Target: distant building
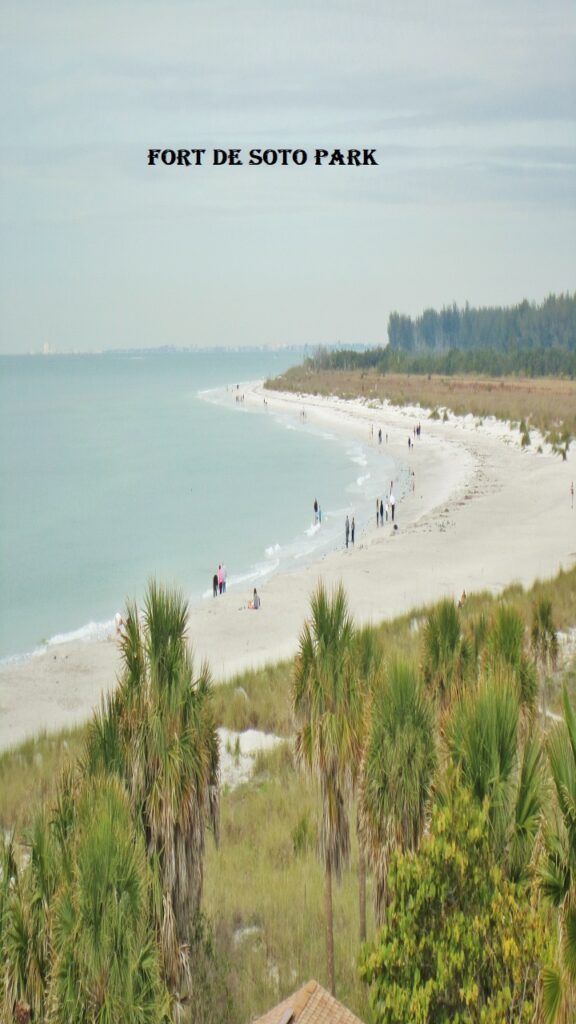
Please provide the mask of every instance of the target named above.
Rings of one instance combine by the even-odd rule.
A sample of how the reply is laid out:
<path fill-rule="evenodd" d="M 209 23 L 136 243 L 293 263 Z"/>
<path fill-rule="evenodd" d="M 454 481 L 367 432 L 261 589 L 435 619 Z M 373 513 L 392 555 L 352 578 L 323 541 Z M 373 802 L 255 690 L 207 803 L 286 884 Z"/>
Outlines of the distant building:
<path fill-rule="evenodd" d="M 342 1004 L 335 999 L 320 985 L 316 981 L 311 980 L 290 996 L 260 1017 L 255 1020 L 252 1024 L 364 1024 L 361 1020 Z"/>

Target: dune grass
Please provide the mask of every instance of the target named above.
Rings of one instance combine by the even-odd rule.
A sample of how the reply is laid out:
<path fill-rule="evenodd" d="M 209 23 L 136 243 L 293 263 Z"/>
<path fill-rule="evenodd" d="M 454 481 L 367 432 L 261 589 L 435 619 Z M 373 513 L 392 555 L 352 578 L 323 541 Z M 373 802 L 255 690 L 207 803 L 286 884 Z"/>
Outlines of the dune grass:
<path fill-rule="evenodd" d="M 244 671 L 229 682 L 214 687 L 214 708 L 217 722 L 227 728 L 240 732 L 249 729 L 256 729 L 287 737 L 293 733 L 293 725 L 289 694 L 292 669 L 292 662 L 285 661 L 269 665 L 261 669 Z"/>
<path fill-rule="evenodd" d="M 269 754 L 259 756 L 252 781 L 224 797 L 221 812 L 221 848 L 217 852 L 211 843 L 206 858 L 204 910 L 213 924 L 218 955 L 226 959 L 230 1002 L 242 1012 L 231 1020 L 243 1023 L 262 1013 L 312 977 L 327 986 L 322 868 L 316 855 L 316 827 L 318 795 L 306 777 L 294 769 L 291 744 L 287 742 Z M 333 891 L 334 909 L 335 958 L 338 981 L 337 997 L 367 1022 L 369 1018 L 366 990 L 357 977 L 359 945 L 357 862 L 355 838 L 353 834 L 353 863 Z M 369 935 L 375 928 L 369 915 Z"/>
<path fill-rule="evenodd" d="M 77 727 L 50 734 L 44 734 L 27 740 L 15 748 L 0 753 L 0 829 L 15 831 L 18 836 L 29 826 L 36 808 L 43 801 L 52 802 L 56 783 L 64 766 L 79 756 L 83 748 L 85 729 Z"/>
<path fill-rule="evenodd" d="M 419 404 L 425 409 L 447 408 L 459 415 L 472 414 L 477 417 L 491 416 L 520 425 L 522 421 L 546 434 L 576 436 L 576 381 L 550 378 L 451 376 L 407 374 L 381 374 L 374 370 L 332 370 L 318 371 L 305 367 L 295 367 L 276 379 L 266 382 L 266 386 L 277 390 L 324 395 L 336 395 L 349 399 L 362 397 L 369 401 L 381 402 L 386 399 L 396 405 Z"/>

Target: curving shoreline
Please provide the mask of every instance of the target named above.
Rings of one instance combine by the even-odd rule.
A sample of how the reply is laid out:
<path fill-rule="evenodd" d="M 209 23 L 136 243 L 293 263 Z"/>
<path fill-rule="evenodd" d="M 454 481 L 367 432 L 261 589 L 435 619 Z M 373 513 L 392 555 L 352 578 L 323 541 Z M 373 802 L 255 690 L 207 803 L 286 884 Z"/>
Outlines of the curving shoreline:
<path fill-rule="evenodd" d="M 258 384 L 246 388 L 246 402 L 263 404 L 298 417 L 304 406 L 308 419 L 367 442 L 371 425 L 388 433 L 387 453 L 409 464 L 415 475 L 415 492 L 407 494 L 397 508 L 398 533 L 393 536 L 390 524 L 378 529 L 373 524 L 357 536 L 355 550 L 338 550 L 303 568 L 273 576 L 261 587 L 262 607 L 256 614 L 245 609 L 249 594 L 231 590 L 224 599 L 191 608 L 189 631 L 198 661 L 207 657 L 216 681 L 224 680 L 244 668 L 260 666 L 294 655 L 312 589 L 321 576 L 329 587 L 342 580 L 349 597 L 351 610 L 359 624 L 390 618 L 445 595 L 459 596 L 462 589 L 499 591 L 514 580 L 529 586 L 537 577 L 549 577 L 576 561 L 576 510 L 571 510 L 569 489 L 575 474 L 572 464 L 550 454 L 520 447 L 518 433 L 493 420 L 476 427 L 472 417 L 450 417 L 448 422 L 430 420 L 424 410 L 392 407 L 370 408 L 364 402 L 267 392 Z M 113 686 L 118 668 L 118 650 L 113 640 L 63 643 L 25 661 L 0 668 L 0 750 L 42 730 L 51 731 L 86 720 L 103 692 Z M 409 452 L 407 441 L 418 421 L 422 422 L 422 436 Z M 386 494 L 390 481 L 382 481 L 382 493 Z"/>

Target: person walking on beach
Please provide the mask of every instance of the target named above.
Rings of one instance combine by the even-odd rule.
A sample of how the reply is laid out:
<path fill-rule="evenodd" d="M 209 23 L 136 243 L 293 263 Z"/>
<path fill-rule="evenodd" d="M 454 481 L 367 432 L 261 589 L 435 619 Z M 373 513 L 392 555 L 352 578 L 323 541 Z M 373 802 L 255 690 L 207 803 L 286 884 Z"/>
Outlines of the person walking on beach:
<path fill-rule="evenodd" d="M 316 498 L 314 501 L 314 520 L 315 526 L 318 522 L 318 503 Z"/>
<path fill-rule="evenodd" d="M 379 522 L 379 517 L 380 499 L 376 498 L 376 524 L 378 528 Z"/>
<path fill-rule="evenodd" d="M 355 540 L 355 519 L 356 518 L 352 517 L 351 526 L 351 542 L 352 546 L 354 546 Z"/>
<path fill-rule="evenodd" d="M 322 512 L 320 504 L 318 506 L 318 523 L 321 524 L 322 520 Z"/>
<path fill-rule="evenodd" d="M 384 518 L 384 506 L 382 498 L 380 501 L 380 525 L 383 526 Z"/>
<path fill-rule="evenodd" d="M 226 593 L 227 587 L 227 570 L 225 565 L 223 562 L 222 566 L 223 586 L 223 593 Z"/>
<path fill-rule="evenodd" d="M 383 443 L 382 442 L 382 432 L 381 427 L 378 432 L 378 436 L 379 444 Z"/>
<path fill-rule="evenodd" d="M 389 505 L 388 500 L 386 500 L 385 509 L 385 514 L 386 522 L 388 522 L 389 516 Z"/>
<path fill-rule="evenodd" d="M 393 493 L 391 493 L 390 497 L 390 499 L 391 517 L 393 523 L 395 519 L 395 497 Z"/>
<path fill-rule="evenodd" d="M 346 516 L 345 527 L 345 540 L 346 548 L 348 548 L 349 544 L 350 524 L 348 515 Z"/>
<path fill-rule="evenodd" d="M 222 567 L 222 564 L 219 564 L 218 571 L 218 587 L 220 596 L 223 593 L 224 579 Z"/>
<path fill-rule="evenodd" d="M 261 603 L 260 598 L 257 592 L 256 588 L 254 588 L 253 595 L 253 599 L 248 604 L 248 609 L 259 610 Z"/>
<path fill-rule="evenodd" d="M 214 598 L 218 596 L 218 575 L 216 572 L 213 577 L 213 596 Z"/>

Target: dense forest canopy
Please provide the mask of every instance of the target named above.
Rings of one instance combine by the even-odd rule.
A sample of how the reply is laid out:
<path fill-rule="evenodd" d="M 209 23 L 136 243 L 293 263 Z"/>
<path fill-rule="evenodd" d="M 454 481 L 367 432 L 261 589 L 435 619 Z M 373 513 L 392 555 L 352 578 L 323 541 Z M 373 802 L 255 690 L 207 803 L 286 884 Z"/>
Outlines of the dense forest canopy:
<path fill-rule="evenodd" d="M 572 351 L 576 350 L 576 293 L 557 296 L 551 295 L 540 305 L 532 304 L 525 300 L 516 306 L 508 308 L 495 307 L 473 308 L 466 304 L 462 310 L 455 304 L 440 311 L 427 309 L 415 320 L 395 312 L 390 314 L 388 326 L 388 339 L 391 348 L 411 352 L 444 352 L 449 349 L 497 349 L 505 352 L 510 350 L 558 347 Z"/>
<path fill-rule="evenodd" d="M 370 349 L 364 352 L 349 350 L 328 351 L 320 348 L 307 364 L 317 369 L 375 369 L 381 373 L 394 372 L 453 375 L 468 373 L 498 376 L 517 374 L 528 376 L 576 376 L 576 293 L 549 297 L 539 306 L 525 301 L 512 308 L 472 308 L 468 304 L 461 310 L 455 305 L 437 311 L 428 309 L 415 319 L 394 312 L 390 314 L 388 328 L 389 346 Z"/>

